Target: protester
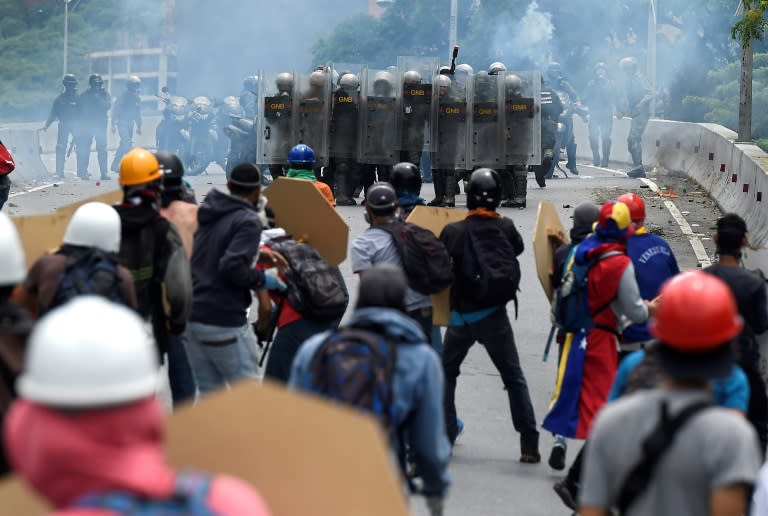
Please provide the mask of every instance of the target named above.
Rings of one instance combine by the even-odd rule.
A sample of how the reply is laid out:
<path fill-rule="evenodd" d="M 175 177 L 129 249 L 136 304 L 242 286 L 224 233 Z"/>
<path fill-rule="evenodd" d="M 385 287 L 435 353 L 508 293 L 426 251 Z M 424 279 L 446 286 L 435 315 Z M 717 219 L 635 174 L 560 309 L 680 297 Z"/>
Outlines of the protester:
<path fill-rule="evenodd" d="M 594 417 L 607 400 L 618 365 L 619 330 L 622 317 L 634 322 L 644 322 L 655 307 L 655 302 L 644 301 L 640 296 L 633 265 L 626 253 L 626 243 L 633 230 L 629 208 L 624 203 L 609 201 L 602 205 L 594 233 L 579 244 L 574 256 L 574 264 L 588 265 L 586 296 L 591 322 L 590 327 L 566 335 L 562 359 L 566 362 L 560 366 L 556 388 L 543 427 L 555 434 L 570 438 L 585 439 L 590 430 Z M 582 451 L 576 458 L 565 480 L 555 484 L 554 489 L 567 506 L 575 508 L 581 473 Z"/>
<path fill-rule="evenodd" d="M 160 356 L 165 356 L 172 341 L 184 332 L 191 307 L 192 287 L 189 260 L 176 227 L 160 214 L 163 172 L 157 159 L 153 154 L 141 148 L 135 148 L 127 153 L 121 161 L 119 181 L 123 191 L 123 202 L 115 207 L 121 219 L 122 233 L 119 256 L 121 264 L 130 270 L 134 279 L 140 315 L 152 325 L 153 333 Z M 177 376 L 176 372 L 183 369 L 183 365 L 170 364 L 181 355 L 174 352 L 166 354 L 169 364 L 169 380 L 172 393 L 175 399 L 186 399 L 189 395 L 188 377 Z"/>
<path fill-rule="evenodd" d="M 169 466 L 164 456 L 164 410 L 155 394 L 158 384 L 158 364 L 155 349 L 142 321 L 134 312 L 98 297 L 83 296 L 51 312 L 33 332 L 25 366 L 18 383 L 20 398 L 14 402 L 5 422 L 5 445 L 14 469 L 30 487 L 52 504 L 58 514 L 134 514 L 152 512 L 195 514 L 210 513 L 233 515 L 264 516 L 270 512 L 259 494 L 242 481 L 228 476 L 196 472 L 178 472 Z"/>
<path fill-rule="evenodd" d="M 253 267 L 258 255 L 262 224 L 256 211 L 261 191 L 261 173 L 257 166 L 245 163 L 234 167 L 227 183 L 228 194 L 216 189 L 210 191 L 198 212 L 198 229 L 195 234 L 191 261 L 194 298 L 187 334 L 189 340 L 188 355 L 199 393 L 205 394 L 240 379 L 255 378 L 257 374 L 256 339 L 247 318 L 247 311 L 252 301 L 251 290 L 285 290 L 285 285 L 278 278 Z M 264 249 L 261 257 L 285 267 L 285 261 L 275 253 Z"/>
<path fill-rule="evenodd" d="M 586 451 L 579 513 L 583 516 L 608 516 L 614 508 L 625 516 L 672 514 L 677 516 L 726 515 L 744 515 L 749 486 L 754 482 L 760 464 L 755 432 L 742 417 L 729 410 L 713 406 L 709 383 L 712 379 L 727 376 L 732 370 L 731 342 L 738 336 L 743 326 L 733 295 L 722 281 L 702 272 L 680 274 L 662 287 L 657 312 L 650 325 L 651 332 L 659 341 L 657 352 L 664 379 L 661 388 L 641 391 L 610 404 L 601 411 L 592 429 Z"/>
<path fill-rule="evenodd" d="M 16 396 L 15 382 L 21 370 L 27 345 L 27 339 L 34 322 L 27 311 L 19 307 L 12 299 L 14 288 L 24 280 L 27 271 L 24 253 L 16 227 L 6 214 L 0 212 L 0 426 L 11 403 Z M 0 446 L 0 477 L 10 472 L 4 449 Z"/>
<path fill-rule="evenodd" d="M 300 179 L 310 180 L 334 208 L 336 204 L 332 188 L 325 183 L 318 180 L 314 172 L 315 162 L 315 153 L 312 148 L 304 144 L 298 144 L 291 149 L 288 155 L 288 161 L 289 167 L 286 173 L 286 177 Z"/>
<path fill-rule="evenodd" d="M 398 221 L 398 205 L 396 192 L 389 183 L 376 183 L 368 188 L 365 206 L 365 216 L 370 225 L 368 229 L 354 239 L 350 248 L 350 260 L 352 271 L 363 277 L 369 269 L 380 263 L 389 263 L 403 269 L 403 262 L 392 236 L 384 227 Z M 409 287 L 406 292 L 406 314 L 419 323 L 425 335 L 432 337 L 432 301 L 430 296 L 421 293 Z"/>
<path fill-rule="evenodd" d="M 501 200 L 502 189 L 499 175 L 491 169 L 479 169 L 472 173 L 467 190 L 467 206 L 469 210 L 466 220 L 446 225 L 440 236 L 453 260 L 454 282 L 450 297 L 451 319 L 445 335 L 442 361 L 446 378 L 444 403 L 448 438 L 453 444 L 460 432 L 456 416 L 455 391 L 461 365 L 475 341 L 483 344 L 500 375 L 507 393 L 514 429 L 520 433 L 521 463 L 540 463 L 539 435 L 526 381 L 520 364 L 513 333 L 506 310 L 507 302 L 515 299 L 520 276 L 517 258 L 524 250 L 523 241 L 512 220 L 501 216 L 495 211 Z M 488 278 L 479 285 L 477 278 Z M 468 255 L 467 250 L 475 251 Z"/>
<path fill-rule="evenodd" d="M 703 270 L 714 275 L 727 284 L 736 300 L 739 312 L 744 322 L 744 327 L 737 340 L 736 346 L 738 363 L 744 371 L 749 382 L 751 394 L 746 418 L 752 423 L 760 439 L 761 453 L 764 457 L 768 438 L 768 398 L 766 394 L 766 385 L 759 370 L 760 352 L 756 336 L 768 331 L 768 313 L 765 281 L 756 273 L 741 267 L 742 248 L 747 245 L 747 226 L 745 221 L 736 214 L 729 213 L 717 220 L 717 233 L 712 237 L 717 247 L 718 262 Z"/>
<path fill-rule="evenodd" d="M 77 209 L 70 220 L 65 232 L 61 247 L 53 253 L 44 255 L 34 263 L 17 296 L 18 302 L 37 315 L 42 316 L 49 310 L 67 302 L 74 296 L 87 294 L 104 296 L 114 302 L 122 303 L 136 310 L 139 308 L 131 272 L 117 262 L 121 239 L 121 222 L 117 212 L 107 204 L 93 202 L 84 204 Z"/>
<path fill-rule="evenodd" d="M 325 332 L 310 339 L 301 348 L 294 362 L 289 385 L 338 399 L 345 399 L 333 388 L 338 385 L 348 388 L 350 384 L 342 381 L 344 372 L 355 378 L 363 376 L 370 380 L 356 385 L 372 386 L 387 391 L 386 402 L 367 408 L 381 419 L 388 432 L 393 452 L 400 460 L 403 475 L 408 476 L 405 467 L 405 452 L 422 482 L 421 493 L 426 497 L 432 516 L 441 516 L 444 498 L 450 483 L 448 468 L 450 449 L 444 430 L 444 418 L 442 404 L 443 376 L 438 355 L 429 345 L 419 325 L 406 315 L 405 301 L 407 286 L 405 275 L 399 267 L 383 262 L 370 268 L 361 278 L 356 308 L 346 325 L 335 332 Z M 382 363 L 364 360 L 355 361 L 354 349 L 364 346 L 371 351 L 365 357 L 376 357 L 381 345 L 387 349 L 385 362 L 394 368 L 382 367 Z M 376 392 L 350 390 L 359 394 L 352 399 L 376 399 Z M 323 363 L 339 363 L 339 369 L 324 369 Z M 359 332 L 364 332 L 364 339 L 374 339 L 374 343 L 361 342 Z M 327 360 L 317 361 L 318 353 Z"/>
<path fill-rule="evenodd" d="M 560 245 L 555 251 L 553 258 L 553 265 L 551 279 L 551 283 L 555 288 L 561 283 L 568 260 L 576 248 L 593 230 L 593 225 L 598 219 L 600 207 L 591 201 L 584 201 L 575 207 L 573 218 L 573 226 L 570 232 L 570 243 Z M 550 453 L 548 463 L 554 470 L 564 470 L 567 450 L 567 439 L 561 435 L 555 435 L 554 443 Z M 563 346 L 566 336 L 566 332 L 558 331 L 556 338 L 558 345 L 558 365 L 562 357 Z"/>
<path fill-rule="evenodd" d="M 634 232 L 627 242 L 627 254 L 632 261 L 641 297 L 647 300 L 654 299 L 658 294 L 660 288 L 667 280 L 680 272 L 675 256 L 668 242 L 661 237 L 650 232 L 645 224 L 646 212 L 645 202 L 642 197 L 634 193 L 630 192 L 619 196 L 618 201 L 626 204 L 629 208 L 632 221 L 635 227 Z M 647 327 L 647 321 L 630 325 L 623 330 L 621 344 L 622 357 L 628 353 L 645 347 L 652 339 Z"/>

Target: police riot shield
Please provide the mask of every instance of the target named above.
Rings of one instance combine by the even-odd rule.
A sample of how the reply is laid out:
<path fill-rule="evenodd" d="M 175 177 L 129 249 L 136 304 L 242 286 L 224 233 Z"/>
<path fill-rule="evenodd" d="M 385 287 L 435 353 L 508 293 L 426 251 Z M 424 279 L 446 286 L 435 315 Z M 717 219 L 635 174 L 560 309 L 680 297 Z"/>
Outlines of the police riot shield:
<path fill-rule="evenodd" d="M 432 131 L 432 167 L 438 169 L 466 170 L 467 166 L 467 147 L 468 115 L 467 91 L 463 84 L 455 80 L 454 76 L 441 74 L 434 77 L 435 89 L 433 100 Z"/>
<path fill-rule="evenodd" d="M 260 162 L 268 164 L 282 164 L 287 162 L 287 156 L 290 149 L 295 143 L 296 111 L 294 104 L 294 96 L 296 92 L 296 75 L 291 72 L 282 72 L 278 73 L 261 73 L 260 89 L 261 107 L 263 115 L 260 121 Z"/>
<path fill-rule="evenodd" d="M 360 163 L 383 165 L 391 165 L 398 162 L 400 142 L 397 124 L 397 117 L 400 95 L 398 74 L 395 69 L 385 70 L 369 69 L 365 68 L 363 72 L 361 99 L 361 124 Z"/>
<path fill-rule="evenodd" d="M 497 74 L 491 75 L 483 71 L 473 75 L 469 85 L 471 118 L 469 116 L 471 139 L 469 149 L 470 168 L 474 169 L 482 167 L 497 169 L 505 167 L 503 128 L 503 98 L 502 91 L 503 77 Z"/>
<path fill-rule="evenodd" d="M 431 133 L 430 124 L 434 84 L 432 80 L 439 64 L 438 58 L 405 56 L 399 56 L 397 61 L 402 91 L 401 96 L 401 108 L 398 113 L 398 131 L 401 135 L 400 144 L 400 161 L 407 161 L 419 165 L 422 151 L 430 148 Z"/>
<path fill-rule="evenodd" d="M 517 165 L 539 165 L 541 161 L 541 111 L 539 103 L 541 88 L 541 81 L 540 72 L 536 71 L 518 72 L 509 71 L 504 74 L 504 118 L 505 124 L 504 139 L 506 164 L 510 166 Z"/>
<path fill-rule="evenodd" d="M 324 67 L 310 73 L 297 76 L 298 84 L 298 91 L 296 96 L 297 110 L 297 118 L 296 143 L 302 143 L 308 145 L 314 150 L 316 159 L 316 166 L 324 166 L 328 164 L 328 142 L 332 92 L 331 87 L 331 80 L 332 76 L 330 68 Z"/>
<path fill-rule="evenodd" d="M 359 64 L 341 63 L 334 63 L 330 66 L 332 83 L 331 111 L 329 129 L 329 153 L 331 158 L 357 161 L 359 150 L 360 118 L 360 82 L 363 72 L 363 66 Z"/>

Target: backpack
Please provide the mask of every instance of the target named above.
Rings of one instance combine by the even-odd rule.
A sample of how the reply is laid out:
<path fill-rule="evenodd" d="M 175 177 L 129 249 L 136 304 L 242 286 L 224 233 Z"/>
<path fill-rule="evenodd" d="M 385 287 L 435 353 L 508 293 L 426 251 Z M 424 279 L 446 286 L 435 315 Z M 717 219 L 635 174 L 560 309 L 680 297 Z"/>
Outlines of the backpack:
<path fill-rule="evenodd" d="M 137 300 L 141 316 L 146 318 L 151 316 L 153 306 L 161 287 L 158 279 L 160 272 L 155 269 L 155 256 L 161 231 L 165 230 L 165 225 L 152 223 L 133 230 L 128 230 L 123 226 L 119 257 L 121 265 L 129 269 L 132 275 Z"/>
<path fill-rule="evenodd" d="M 46 311 L 66 303 L 77 296 L 86 295 L 98 295 L 120 304 L 129 304 L 121 288 L 122 280 L 118 271 L 118 262 L 116 257 L 99 249 L 89 248 L 72 252 L 59 252 L 67 257 L 65 269 L 61 275 L 54 295 Z"/>
<path fill-rule="evenodd" d="M 85 495 L 76 501 L 74 506 L 78 508 L 97 509 L 104 509 L 124 515 L 139 516 L 167 516 L 174 515 L 197 516 L 217 516 L 215 512 L 208 507 L 207 500 L 212 481 L 211 477 L 207 474 L 188 471 L 182 471 L 177 475 L 173 493 L 166 499 L 152 499 L 142 496 L 119 491 Z"/>
<path fill-rule="evenodd" d="M 464 241 L 464 254 L 461 273 L 463 278 L 462 285 L 462 294 L 486 307 L 503 305 L 514 299 L 517 313 L 517 295 L 521 278 L 521 270 L 514 247 L 498 224 L 483 222 L 466 224 L 466 237 Z"/>
<path fill-rule="evenodd" d="M 336 268 L 331 266 L 318 252 L 315 248 L 308 244 L 300 243 L 288 236 L 274 241 L 271 247 L 285 257 L 290 267 L 285 276 L 287 287 L 287 300 L 305 319 L 322 322 L 340 319 L 346 310 L 348 302 L 340 274 Z"/>
<path fill-rule="evenodd" d="M 594 316 L 609 308 L 615 297 L 594 311 L 590 311 L 588 303 L 588 273 L 592 266 L 605 259 L 622 254 L 618 251 L 610 251 L 603 254 L 582 264 L 576 263 L 575 256 L 578 246 L 574 246 L 569 252 L 565 262 L 561 284 L 556 288 L 551 308 L 551 320 L 556 327 L 566 332 L 573 333 L 596 327 L 593 321 Z M 615 328 L 601 328 L 613 333 L 617 333 Z"/>
<path fill-rule="evenodd" d="M 427 295 L 436 294 L 450 287 L 453 282 L 453 274 L 451 258 L 444 244 L 430 231 L 414 224 L 405 222 L 394 222 L 375 226 L 387 232 L 391 235 L 403 264 L 403 268 L 407 276 L 409 287 L 418 292 Z"/>
<path fill-rule="evenodd" d="M 320 395 L 367 412 L 373 415 L 387 431 L 390 438 L 397 436 L 397 419 L 394 406 L 393 379 L 396 368 L 396 345 L 378 333 L 353 327 L 344 327 L 333 332 L 318 348 L 313 357 L 309 367 L 308 390 Z"/>
<path fill-rule="evenodd" d="M 4 176 L 10 174 L 15 168 L 15 163 L 13 158 L 10 152 L 4 144 L 0 141 L 0 176 Z"/>

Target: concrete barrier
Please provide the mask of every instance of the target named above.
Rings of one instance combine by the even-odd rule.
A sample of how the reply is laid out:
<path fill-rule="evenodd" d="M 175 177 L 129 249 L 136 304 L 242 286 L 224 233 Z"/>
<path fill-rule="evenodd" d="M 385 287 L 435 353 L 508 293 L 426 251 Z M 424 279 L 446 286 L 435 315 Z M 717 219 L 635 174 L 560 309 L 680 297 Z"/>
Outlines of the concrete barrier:
<path fill-rule="evenodd" d="M 768 210 L 763 203 L 768 203 L 768 155 L 753 143 L 736 143 L 737 133 L 717 124 L 702 124 L 664 120 L 651 120 L 643 136 L 643 160 L 646 165 L 659 167 L 675 172 L 681 172 L 697 181 L 714 199 L 722 211 L 737 213 L 746 220 L 749 231 L 749 243 L 754 248 L 745 252 L 745 263 L 749 268 L 761 270 L 768 278 Z M 614 120 L 612 161 L 630 162 L 626 142 L 630 120 Z M 592 161 L 586 124 L 576 117 L 574 128 L 577 145 L 577 154 L 580 159 Z"/>
<path fill-rule="evenodd" d="M 48 179 L 50 175 L 40 158 L 40 143 L 39 132 L 33 129 L 19 128 L 0 128 L 0 140 L 10 151 L 16 164 L 16 168 L 10 177 L 12 181 L 24 184 L 30 184 Z"/>

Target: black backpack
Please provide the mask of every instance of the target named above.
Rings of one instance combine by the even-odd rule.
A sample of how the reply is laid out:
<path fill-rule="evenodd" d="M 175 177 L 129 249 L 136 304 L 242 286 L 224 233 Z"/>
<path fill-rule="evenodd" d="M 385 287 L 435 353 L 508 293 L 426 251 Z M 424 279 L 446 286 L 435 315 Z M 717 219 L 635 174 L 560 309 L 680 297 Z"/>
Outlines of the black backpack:
<path fill-rule="evenodd" d="M 489 307 L 504 305 L 513 299 L 517 310 L 517 295 L 521 278 L 521 270 L 514 247 L 498 224 L 486 222 L 474 223 L 466 222 L 466 228 L 462 269 L 462 293 L 480 306 Z"/>
<path fill-rule="evenodd" d="M 444 244 L 430 231 L 414 224 L 405 222 L 394 222 L 375 226 L 375 227 L 388 232 L 392 237 L 401 259 L 408 281 L 409 287 L 416 291 L 426 295 L 436 294 L 450 287 L 453 282 L 453 274 L 451 258 Z"/>
<path fill-rule="evenodd" d="M 59 280 L 57 289 L 47 311 L 64 304 L 79 295 L 97 295 L 102 296 L 114 302 L 127 305 L 128 301 L 124 296 L 121 288 L 122 280 L 119 274 L 117 256 L 94 248 L 86 248 L 73 251 L 58 251 L 67 257 L 65 269 Z"/>
<path fill-rule="evenodd" d="M 372 414 L 381 424 L 391 438 L 397 435 L 397 417 L 395 413 L 393 379 L 396 368 L 396 344 L 383 337 L 380 333 L 352 327 L 343 327 L 334 332 L 319 346 L 312 359 L 309 369 L 309 377 L 302 379 L 302 384 L 315 393 Z"/>
<path fill-rule="evenodd" d="M 315 248 L 308 244 L 300 243 L 289 237 L 277 239 L 271 244 L 271 248 L 283 255 L 289 263 L 290 267 L 285 276 L 287 287 L 287 300 L 305 319 L 323 322 L 339 319 L 343 316 L 348 302 L 342 282 L 343 280 L 336 268 L 331 266 L 318 252 Z"/>

